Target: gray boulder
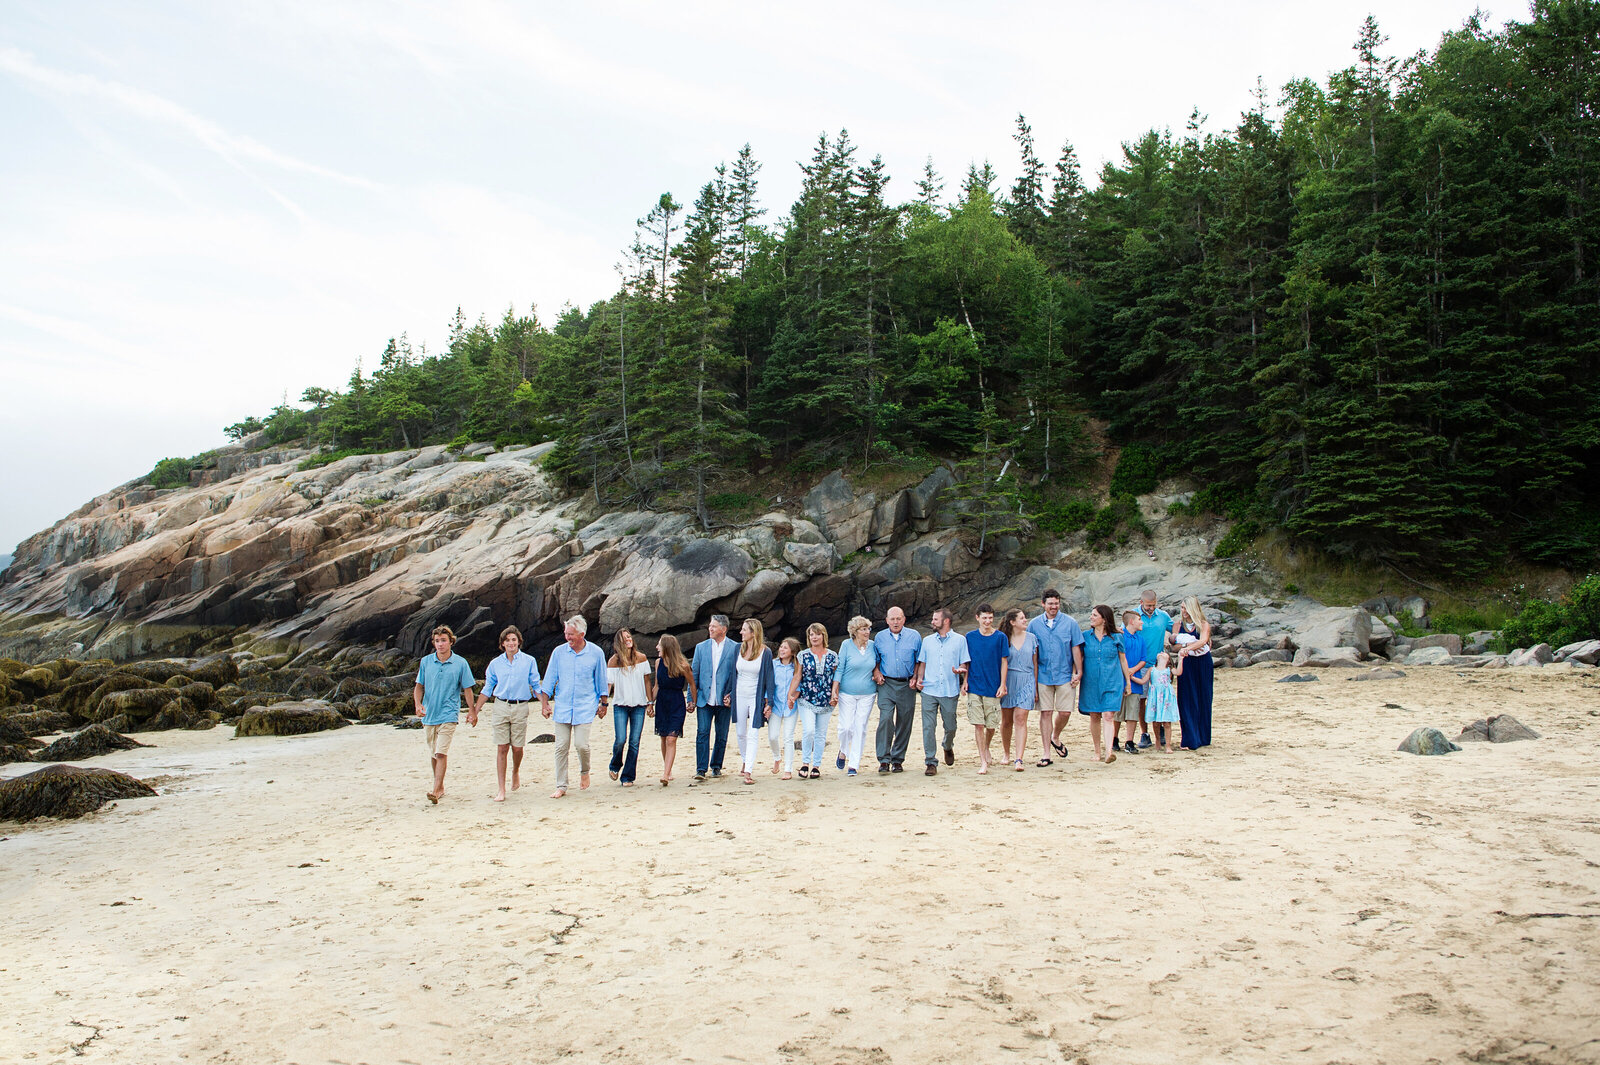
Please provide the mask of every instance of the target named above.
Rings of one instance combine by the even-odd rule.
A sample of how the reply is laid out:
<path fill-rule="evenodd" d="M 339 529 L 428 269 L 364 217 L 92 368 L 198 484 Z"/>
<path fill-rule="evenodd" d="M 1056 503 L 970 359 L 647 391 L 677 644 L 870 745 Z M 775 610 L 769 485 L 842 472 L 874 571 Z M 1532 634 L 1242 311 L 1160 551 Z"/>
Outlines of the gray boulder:
<path fill-rule="evenodd" d="M 1277 682 L 1281 683 L 1288 682 L 1292 683 L 1311 682 L 1320 681 L 1319 677 L 1313 674 L 1293 673 L 1280 678 Z"/>
<path fill-rule="evenodd" d="M 1488 630 L 1477 630 L 1468 634 L 1464 642 L 1463 652 L 1467 654 L 1483 654 L 1488 650 L 1489 646 L 1499 635 L 1498 631 Z"/>
<path fill-rule="evenodd" d="M 1396 605 L 1394 613 L 1399 614 L 1409 613 L 1414 620 L 1421 624 L 1426 621 L 1429 614 L 1429 603 L 1424 597 L 1414 596 L 1400 600 Z"/>
<path fill-rule="evenodd" d="M 1397 750 L 1418 755 L 1441 755 L 1459 751 L 1462 749 L 1435 727 L 1420 727 L 1412 732 L 1399 746 Z"/>
<path fill-rule="evenodd" d="M 604 585 L 598 621 L 603 633 L 627 627 L 646 632 L 661 632 L 692 624 L 702 605 L 740 589 L 751 576 L 752 562 L 748 553 L 726 541 L 699 539 L 688 542 L 679 552 L 648 557 L 642 553 L 630 556 L 620 570 Z"/>
<path fill-rule="evenodd" d="M 1259 664 L 1264 662 L 1281 663 L 1291 662 L 1294 656 L 1289 651 L 1278 649 L 1271 649 L 1257 652 L 1248 659 L 1252 665 Z"/>
<path fill-rule="evenodd" d="M 839 560 L 838 554 L 832 544 L 828 543 L 814 545 L 789 542 L 785 544 L 782 552 L 785 560 L 803 576 L 832 573 Z"/>
<path fill-rule="evenodd" d="M 1356 667 L 1360 665 L 1361 653 L 1356 647 L 1338 646 L 1302 645 L 1293 658 L 1293 665 L 1318 668 L 1337 667 Z"/>
<path fill-rule="evenodd" d="M 1415 639 L 1412 643 L 1413 651 L 1418 648 L 1445 648 L 1451 657 L 1463 654 L 1463 642 L 1461 636 L 1451 633 L 1435 633 Z"/>
<path fill-rule="evenodd" d="M 929 474 L 915 487 L 908 490 L 907 505 L 907 513 L 910 519 L 921 522 L 931 521 L 937 511 L 939 495 L 955 484 L 954 477 L 946 467 L 941 466 Z"/>
<path fill-rule="evenodd" d="M 1508 657 L 1508 664 L 1512 666 L 1541 666 L 1546 665 L 1554 661 L 1554 651 L 1548 643 L 1541 643 L 1529 648 L 1515 651 Z"/>
<path fill-rule="evenodd" d="M 1371 681 L 1403 678 L 1407 675 L 1401 670 L 1383 667 L 1379 667 L 1352 675 L 1349 679 L 1353 681 Z"/>
<path fill-rule="evenodd" d="M 1588 665 L 1595 665 L 1600 662 L 1600 640 L 1589 640 L 1565 645 L 1556 651 L 1554 656 L 1556 661 L 1577 662 Z"/>
<path fill-rule="evenodd" d="M 1476 742 L 1489 742 L 1490 738 L 1487 720 L 1480 719 L 1463 727 L 1461 732 L 1453 741 L 1457 743 Z"/>
<path fill-rule="evenodd" d="M 1364 609 L 1331 607 L 1316 611 L 1307 618 L 1307 624 L 1295 635 L 1296 643 L 1302 648 L 1353 648 L 1359 658 L 1366 658 L 1370 652 L 1373 617 Z"/>
<path fill-rule="evenodd" d="M 1406 664 L 1415 666 L 1432 665 L 1443 665 L 1448 663 L 1453 656 L 1447 648 L 1440 646 L 1433 646 L 1412 650 L 1403 658 Z"/>
<path fill-rule="evenodd" d="M 1511 715 L 1498 715 L 1487 719 L 1488 737 L 1491 742 L 1499 743 L 1538 739 L 1540 734 L 1523 724 Z"/>

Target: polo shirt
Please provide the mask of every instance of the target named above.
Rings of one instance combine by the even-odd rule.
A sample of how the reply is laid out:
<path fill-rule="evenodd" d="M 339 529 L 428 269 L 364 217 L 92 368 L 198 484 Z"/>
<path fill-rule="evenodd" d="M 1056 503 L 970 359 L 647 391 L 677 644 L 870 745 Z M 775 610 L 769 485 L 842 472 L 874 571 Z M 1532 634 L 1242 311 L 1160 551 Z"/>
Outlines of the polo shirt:
<path fill-rule="evenodd" d="M 475 680 L 465 657 L 453 654 L 441 661 L 436 654 L 429 654 L 421 660 L 415 682 L 423 686 L 424 725 L 431 726 L 457 723 L 462 706 L 462 691 L 474 686 Z"/>

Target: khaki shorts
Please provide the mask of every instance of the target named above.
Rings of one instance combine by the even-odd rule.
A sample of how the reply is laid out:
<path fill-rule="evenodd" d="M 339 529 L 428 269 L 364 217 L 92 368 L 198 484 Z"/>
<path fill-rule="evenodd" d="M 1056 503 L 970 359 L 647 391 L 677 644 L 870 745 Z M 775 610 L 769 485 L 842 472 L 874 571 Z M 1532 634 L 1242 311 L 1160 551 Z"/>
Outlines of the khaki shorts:
<path fill-rule="evenodd" d="M 1075 690 L 1070 683 L 1056 685 L 1042 684 L 1037 685 L 1037 709 L 1041 712 L 1053 712 L 1070 713 L 1076 706 Z"/>
<path fill-rule="evenodd" d="M 1116 715 L 1116 720 L 1120 722 L 1138 722 L 1140 715 L 1140 706 L 1143 696 L 1136 694 L 1127 694 L 1123 696 L 1120 710 Z"/>
<path fill-rule="evenodd" d="M 454 722 L 437 725 L 428 725 L 424 727 L 424 738 L 431 756 L 440 756 L 447 755 L 457 726 Z"/>
<path fill-rule="evenodd" d="M 492 741 L 497 745 L 508 745 L 519 748 L 525 746 L 529 713 L 531 702 L 510 703 L 495 699 L 490 702 Z"/>
<path fill-rule="evenodd" d="M 966 710 L 969 723 L 987 728 L 998 728 L 1000 723 L 1000 710 L 998 696 L 983 696 L 968 694 L 966 698 Z"/>

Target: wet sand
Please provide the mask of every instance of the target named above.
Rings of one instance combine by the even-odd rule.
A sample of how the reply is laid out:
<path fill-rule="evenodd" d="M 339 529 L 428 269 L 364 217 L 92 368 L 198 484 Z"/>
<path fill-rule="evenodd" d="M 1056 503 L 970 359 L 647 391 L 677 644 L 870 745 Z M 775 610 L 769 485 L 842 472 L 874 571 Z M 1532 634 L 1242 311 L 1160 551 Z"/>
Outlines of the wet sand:
<path fill-rule="evenodd" d="M 659 749 L 647 726 L 638 787 L 623 790 L 605 776 L 611 725 L 596 725 L 594 787 L 550 801 L 551 746 L 529 745 L 530 780 L 504 804 L 493 803 L 493 748 L 486 724 L 459 730 L 443 802 L 431 807 L 421 733 L 374 726 L 290 739 L 230 739 L 231 729 L 138 737 L 160 746 L 93 760 L 155 781 L 159 798 L 123 801 L 79 821 L 0 826 L 0 1060 L 39 1062 L 621 1062 L 1577 1062 L 1600 1062 L 1600 673 L 1557 670 L 1458 671 L 1432 666 L 1397 680 L 1359 682 L 1331 669 L 1315 684 L 1275 684 L 1284 670 L 1218 671 L 1214 746 L 1201 754 L 1143 754 L 1095 765 L 1081 717 L 1072 722 L 1066 763 L 977 776 L 970 727 L 962 724 L 956 767 L 923 777 L 918 728 L 906 774 L 848 779 L 830 767 L 824 780 L 691 783 L 692 718 L 672 787 L 657 787 Z M 1511 712 L 1546 738 L 1421 759 L 1393 749 L 1418 724 L 1455 732 L 1470 719 Z"/>

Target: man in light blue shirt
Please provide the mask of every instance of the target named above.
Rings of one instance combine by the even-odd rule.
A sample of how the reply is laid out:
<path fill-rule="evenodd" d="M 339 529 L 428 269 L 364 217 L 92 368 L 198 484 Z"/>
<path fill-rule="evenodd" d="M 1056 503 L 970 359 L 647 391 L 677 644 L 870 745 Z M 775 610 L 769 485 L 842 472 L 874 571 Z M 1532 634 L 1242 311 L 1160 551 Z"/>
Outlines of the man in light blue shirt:
<path fill-rule="evenodd" d="M 590 787 L 590 727 L 596 716 L 603 718 L 608 710 L 608 680 L 605 655 L 600 648 L 586 641 L 587 621 L 582 615 L 575 615 L 564 623 L 565 643 L 552 652 L 539 693 L 543 717 L 553 718 L 556 741 L 555 760 L 555 787 L 551 798 L 563 798 L 568 790 L 569 751 L 576 745 L 580 763 L 580 789 Z"/>
<path fill-rule="evenodd" d="M 874 673 L 879 714 L 876 742 L 879 773 L 902 772 L 915 714 L 916 693 L 910 688 L 921 649 L 922 638 L 916 631 L 905 627 L 905 613 L 899 606 L 892 606 L 886 613 L 886 628 L 879 630 L 873 639 L 880 663 Z"/>
<path fill-rule="evenodd" d="M 1061 612 L 1061 595 L 1055 588 L 1048 588 L 1041 597 L 1043 614 L 1032 619 L 1027 626 L 1038 643 L 1037 696 L 1041 739 L 1048 741 L 1057 757 L 1066 758 L 1069 751 L 1060 739 L 1076 705 L 1076 688 L 1082 676 L 1084 658 L 1082 629 L 1074 618 Z"/>
<path fill-rule="evenodd" d="M 1149 668 L 1154 669 L 1157 655 L 1163 651 L 1173 628 L 1173 620 L 1167 612 L 1158 608 L 1158 597 L 1154 588 L 1141 591 L 1139 612 L 1142 624 L 1143 656 Z M 1141 696 L 1139 718 L 1141 736 L 1138 746 L 1141 750 L 1152 745 L 1146 718 L 1147 688 L 1146 694 Z"/>
<path fill-rule="evenodd" d="M 942 718 L 944 729 L 943 753 L 946 766 L 953 765 L 957 706 L 965 669 L 971 660 L 965 637 L 952 631 L 953 618 L 947 609 L 941 608 L 933 613 L 934 632 L 923 638 L 911 687 L 922 692 L 922 719 L 925 756 L 925 776 L 933 776 L 937 773 L 936 754 L 937 722 Z"/>
<path fill-rule="evenodd" d="M 420 661 L 414 685 L 413 699 L 415 712 L 423 721 L 425 742 L 428 747 L 434 782 L 426 797 L 435 805 L 443 795 L 448 753 L 462 708 L 462 697 L 466 697 L 470 725 L 476 727 L 477 709 L 473 697 L 474 678 L 465 658 L 452 654 L 456 636 L 448 626 L 440 625 L 432 631 L 431 638 L 435 651 Z"/>
<path fill-rule="evenodd" d="M 520 789 L 520 767 L 525 745 L 529 707 L 542 681 L 534 656 L 521 652 L 522 636 L 517 626 L 508 626 L 502 632 L 499 643 L 506 654 L 496 657 L 487 667 L 485 685 L 478 697 L 477 710 L 480 714 L 485 703 L 491 703 L 491 728 L 496 747 L 497 791 L 493 801 L 504 801 L 506 793 L 506 773 L 508 752 L 511 758 L 512 790 Z"/>

